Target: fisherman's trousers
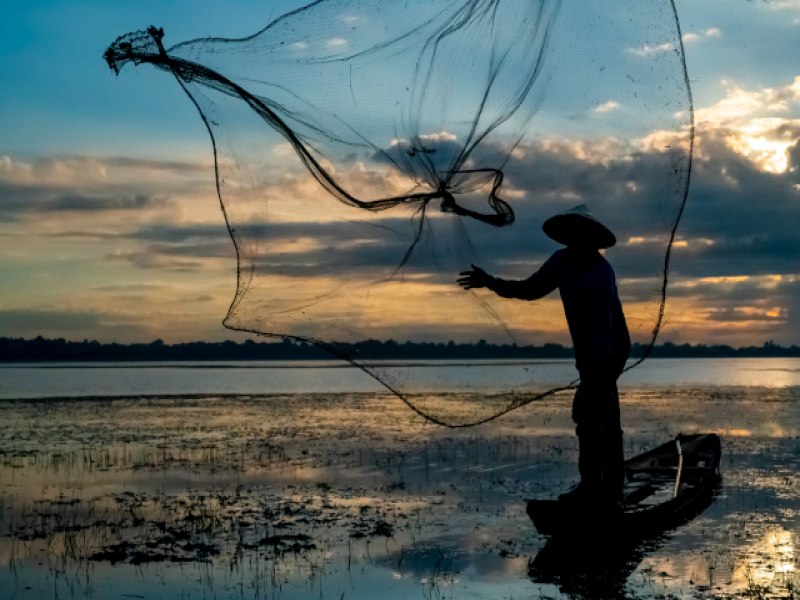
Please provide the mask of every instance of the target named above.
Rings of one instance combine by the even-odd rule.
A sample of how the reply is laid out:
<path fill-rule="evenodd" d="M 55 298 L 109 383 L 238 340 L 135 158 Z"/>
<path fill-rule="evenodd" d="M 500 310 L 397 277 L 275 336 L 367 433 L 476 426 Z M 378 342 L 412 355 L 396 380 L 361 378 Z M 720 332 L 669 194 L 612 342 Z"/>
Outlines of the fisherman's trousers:
<path fill-rule="evenodd" d="M 572 418 L 576 425 L 576 432 L 579 442 L 579 468 L 582 488 L 596 497 L 613 503 L 621 501 L 625 476 L 624 467 L 623 433 L 621 428 L 619 398 L 615 379 L 603 378 L 589 378 L 581 381 L 573 401 Z"/>

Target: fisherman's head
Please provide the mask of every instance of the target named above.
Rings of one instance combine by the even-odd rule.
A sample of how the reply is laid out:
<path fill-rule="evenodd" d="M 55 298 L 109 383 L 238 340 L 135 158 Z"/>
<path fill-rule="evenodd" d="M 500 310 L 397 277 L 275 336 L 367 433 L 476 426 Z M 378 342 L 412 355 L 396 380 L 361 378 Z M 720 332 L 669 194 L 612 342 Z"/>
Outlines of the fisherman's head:
<path fill-rule="evenodd" d="M 542 228 L 546 235 L 555 241 L 570 248 L 599 249 L 608 248 L 616 244 L 615 235 L 591 213 L 586 204 L 581 204 L 566 211 L 551 217 L 544 222 Z"/>

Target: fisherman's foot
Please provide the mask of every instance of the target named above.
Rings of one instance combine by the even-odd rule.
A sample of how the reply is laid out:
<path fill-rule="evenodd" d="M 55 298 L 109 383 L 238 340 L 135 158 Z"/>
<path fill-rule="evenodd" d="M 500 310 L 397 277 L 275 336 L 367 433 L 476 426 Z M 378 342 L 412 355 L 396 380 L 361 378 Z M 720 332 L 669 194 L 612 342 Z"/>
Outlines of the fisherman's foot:
<path fill-rule="evenodd" d="M 558 496 L 558 500 L 561 502 L 572 503 L 584 503 L 590 501 L 594 498 L 596 498 L 596 490 L 594 490 L 589 486 L 580 482 L 579 484 L 570 490 Z"/>

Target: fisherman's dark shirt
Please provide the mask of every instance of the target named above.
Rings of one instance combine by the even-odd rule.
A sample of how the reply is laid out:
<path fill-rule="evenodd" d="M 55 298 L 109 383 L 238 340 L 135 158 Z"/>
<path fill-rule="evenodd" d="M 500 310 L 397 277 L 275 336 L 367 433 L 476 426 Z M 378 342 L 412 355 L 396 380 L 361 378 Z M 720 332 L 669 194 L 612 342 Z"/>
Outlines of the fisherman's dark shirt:
<path fill-rule="evenodd" d="M 564 248 L 555 252 L 535 273 L 525 280 L 505 280 L 496 278 L 489 287 L 502 297 L 535 300 L 559 289 L 574 348 L 577 368 L 583 381 L 611 378 L 615 381 L 624 367 L 630 351 L 630 338 L 618 293 L 613 269 L 606 259 L 595 249 Z"/>

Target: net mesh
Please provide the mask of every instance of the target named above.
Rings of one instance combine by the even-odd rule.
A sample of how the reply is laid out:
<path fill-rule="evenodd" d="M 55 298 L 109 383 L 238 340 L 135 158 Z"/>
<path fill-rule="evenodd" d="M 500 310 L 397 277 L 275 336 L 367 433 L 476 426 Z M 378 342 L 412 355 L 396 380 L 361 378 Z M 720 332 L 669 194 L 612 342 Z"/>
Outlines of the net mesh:
<path fill-rule="evenodd" d="M 367 372 L 427 419 L 446 426 L 471 426 L 576 383 L 571 377 L 555 382 L 548 365 L 530 363 L 478 402 L 448 384 L 442 363 L 408 364 L 394 359 L 406 341 L 437 343 L 437 359 L 463 343 L 475 348 L 517 348 L 554 341 L 570 344 L 558 296 L 531 303 L 497 298 L 485 290 L 463 291 L 454 281 L 472 263 L 504 278 L 527 278 L 558 246 L 540 233 L 543 219 L 585 201 L 620 241 L 605 253 L 614 267 L 633 340 L 652 349 L 663 318 L 670 253 L 687 196 L 693 145 L 693 110 L 677 12 L 672 0 L 585 1 L 565 4 L 556 0 L 320 0 L 274 20 L 252 36 L 236 39 L 204 37 L 165 48 L 157 28 L 120 36 L 104 55 L 117 72 L 128 62 L 149 64 L 172 73 L 196 107 L 211 136 L 220 202 L 237 256 L 238 287 L 224 322 L 231 329 L 314 343 Z"/>

